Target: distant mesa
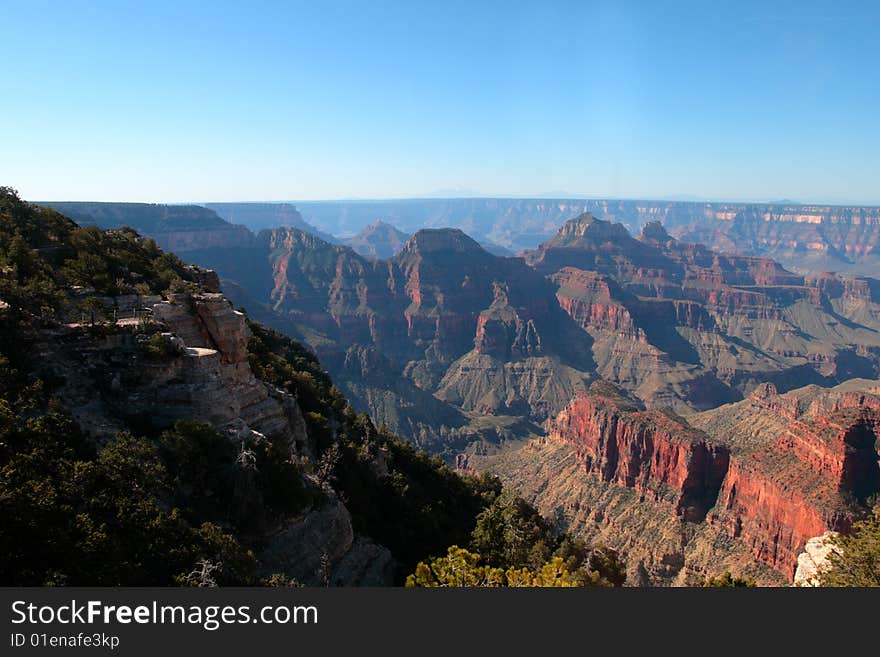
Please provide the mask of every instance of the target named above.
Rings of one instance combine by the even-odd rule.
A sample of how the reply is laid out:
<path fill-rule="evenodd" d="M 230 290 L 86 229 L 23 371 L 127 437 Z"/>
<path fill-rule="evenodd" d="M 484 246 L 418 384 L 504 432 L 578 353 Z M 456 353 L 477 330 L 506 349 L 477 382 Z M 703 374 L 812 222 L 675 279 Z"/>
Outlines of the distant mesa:
<path fill-rule="evenodd" d="M 403 252 L 408 253 L 426 254 L 435 253 L 468 253 L 478 255 L 486 255 L 486 251 L 481 247 L 479 243 L 457 228 L 440 228 L 438 229 L 423 229 L 414 234 L 406 243 L 403 248 Z"/>
<path fill-rule="evenodd" d="M 336 238 L 332 235 L 319 229 L 306 221 L 294 205 L 287 203 L 254 203 L 207 203 L 205 206 L 227 221 L 244 225 L 252 231 L 257 233 L 262 230 L 285 226 L 292 227 L 318 236 L 322 239 L 333 243 L 337 242 Z"/>
<path fill-rule="evenodd" d="M 254 236 L 245 226 L 235 225 L 218 216 L 213 210 L 197 205 L 175 205 L 131 203 L 65 202 L 48 202 L 40 204 L 66 215 L 81 225 L 95 225 L 102 228 L 118 228 L 128 226 L 149 237 L 153 238 L 161 248 L 179 253 L 208 248 L 221 248 L 250 245 Z"/>

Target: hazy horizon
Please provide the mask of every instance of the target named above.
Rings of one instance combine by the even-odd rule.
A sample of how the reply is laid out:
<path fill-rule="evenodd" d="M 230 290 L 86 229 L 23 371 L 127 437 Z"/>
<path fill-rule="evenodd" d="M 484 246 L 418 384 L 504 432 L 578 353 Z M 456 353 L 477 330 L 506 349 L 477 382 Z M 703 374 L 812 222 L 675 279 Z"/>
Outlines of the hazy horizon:
<path fill-rule="evenodd" d="M 311 203 L 383 203 L 401 201 L 485 200 L 610 201 L 727 204 L 858 207 L 880 207 L 880 202 L 854 202 L 843 199 L 824 199 L 750 198 L 704 198 L 683 194 L 675 194 L 668 196 L 634 196 L 630 197 L 575 194 L 564 195 L 548 194 L 524 195 L 503 194 L 439 195 L 429 193 L 413 196 L 383 197 L 366 198 L 362 197 L 257 199 L 249 198 L 181 200 L 177 201 L 88 198 L 21 198 L 36 203 L 140 203 L 162 205 L 201 205 L 222 203 L 237 204 L 284 204 Z"/>

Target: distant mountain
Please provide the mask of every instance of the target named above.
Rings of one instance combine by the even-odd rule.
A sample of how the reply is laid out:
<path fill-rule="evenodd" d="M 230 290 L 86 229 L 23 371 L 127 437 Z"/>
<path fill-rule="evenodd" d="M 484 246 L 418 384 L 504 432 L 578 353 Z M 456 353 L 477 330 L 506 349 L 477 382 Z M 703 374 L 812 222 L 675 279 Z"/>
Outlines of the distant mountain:
<path fill-rule="evenodd" d="M 205 206 L 227 221 L 234 223 L 242 224 L 255 233 L 262 230 L 285 226 L 293 227 L 308 233 L 314 234 L 331 243 L 336 243 L 337 239 L 332 235 L 322 231 L 305 221 L 295 205 L 284 203 L 244 202 L 246 203 L 206 203 Z"/>
<path fill-rule="evenodd" d="M 103 228 L 118 228 L 124 226 L 133 228 L 142 234 L 153 238 L 161 248 L 183 254 L 190 250 L 216 247 L 247 246 L 254 237 L 246 227 L 229 223 L 209 209 L 196 205 L 178 205 L 131 203 L 77 202 L 43 202 L 38 204 L 55 210 L 69 217 L 81 225 L 93 225 Z"/>
<path fill-rule="evenodd" d="M 380 220 L 377 220 L 367 226 L 355 236 L 341 240 L 341 243 L 351 247 L 358 253 L 366 257 L 384 259 L 392 257 L 401 251 L 405 243 L 410 236 L 391 225 Z M 515 255 L 512 251 L 494 243 L 484 241 L 479 243 L 482 248 L 493 255 L 507 257 Z"/>
<path fill-rule="evenodd" d="M 689 200 L 630 200 L 563 198 L 524 199 L 520 198 L 425 198 L 379 201 L 354 201 L 298 202 L 297 206 L 307 221 L 331 234 L 353 234 L 379 216 L 407 234 L 428 227 L 453 227 L 461 229 L 481 242 L 497 244 L 514 252 L 535 247 L 552 236 L 568 218 L 587 212 L 598 218 L 622 224 L 635 235 L 647 222 L 660 221 L 674 235 L 686 241 L 704 243 L 715 250 L 773 257 L 803 273 L 831 270 L 865 274 L 880 273 L 875 249 L 880 248 L 880 232 L 873 231 L 880 223 L 880 208 L 819 205 L 808 206 L 788 201 L 773 203 L 730 203 Z"/>
<path fill-rule="evenodd" d="M 352 248 L 359 254 L 367 257 L 383 259 L 392 257 L 401 250 L 409 235 L 399 230 L 393 226 L 380 220 L 377 220 L 367 226 L 355 236 L 342 240 L 342 243 Z"/>

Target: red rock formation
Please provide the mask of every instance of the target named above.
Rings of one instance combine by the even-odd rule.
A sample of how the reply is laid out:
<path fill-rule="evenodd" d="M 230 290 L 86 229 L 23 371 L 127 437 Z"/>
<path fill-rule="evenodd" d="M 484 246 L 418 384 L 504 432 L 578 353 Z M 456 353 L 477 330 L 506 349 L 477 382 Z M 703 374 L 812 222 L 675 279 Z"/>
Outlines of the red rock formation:
<path fill-rule="evenodd" d="M 746 542 L 755 558 L 793 577 L 799 555 L 808 539 L 829 530 L 846 530 L 851 520 L 851 510 L 847 508 L 848 497 L 863 500 L 878 490 L 880 483 L 874 434 L 875 412 L 866 407 L 852 408 L 814 417 L 808 422 L 797 420 L 800 408 L 764 390 L 760 396 L 769 412 L 782 414 L 789 419 L 788 428 L 777 439 L 746 455 L 734 455 L 715 510 L 710 516 L 710 521 L 721 524 L 731 535 Z"/>
<path fill-rule="evenodd" d="M 613 401 L 595 396 L 577 398 L 552 421 L 549 432 L 550 437 L 569 443 L 574 447 L 589 473 L 596 473 L 602 480 L 615 482 L 622 486 L 635 489 L 659 499 L 667 499 L 672 502 L 676 513 L 686 520 L 700 521 L 712 505 L 728 466 L 729 455 L 726 448 L 708 443 L 705 435 L 658 411 L 629 412 Z"/>
<path fill-rule="evenodd" d="M 853 500 L 863 501 L 880 489 L 880 476 L 874 430 L 877 413 L 870 405 L 856 405 L 858 395 L 841 396 L 837 405 L 855 405 L 805 419 L 803 407 L 796 398 L 777 395 L 772 385 L 757 388 L 750 401 L 756 421 L 763 412 L 782 418 L 787 428 L 774 437 L 759 439 L 729 434 L 712 438 L 681 421 L 657 411 L 639 411 L 622 403 L 593 395 L 574 400 L 550 424 L 549 437 L 573 445 L 588 473 L 670 503 L 672 512 L 689 521 L 707 521 L 745 543 L 755 559 L 792 577 L 806 541 L 828 530 L 846 530 L 854 514 Z"/>
<path fill-rule="evenodd" d="M 825 531 L 831 518 L 826 518 L 819 508 L 805 499 L 799 491 L 790 489 L 780 483 L 766 477 L 760 469 L 745 460 L 733 458 L 715 507 L 708 517 L 710 523 L 718 525 L 747 545 L 755 560 L 770 565 L 788 576 L 793 577 L 798 555 L 808 539 Z"/>
<path fill-rule="evenodd" d="M 591 329 L 612 331 L 625 338 L 645 341 L 644 333 L 637 328 L 634 318 L 622 301 L 628 297 L 615 282 L 606 276 L 572 267 L 564 267 L 550 277 L 559 287 L 556 297 L 560 306 L 584 329 Z"/>

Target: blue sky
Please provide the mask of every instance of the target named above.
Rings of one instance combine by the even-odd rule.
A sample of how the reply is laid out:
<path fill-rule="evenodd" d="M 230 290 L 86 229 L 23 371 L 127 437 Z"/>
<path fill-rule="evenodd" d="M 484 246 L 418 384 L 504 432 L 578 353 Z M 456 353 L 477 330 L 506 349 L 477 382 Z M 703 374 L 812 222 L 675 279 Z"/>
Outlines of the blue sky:
<path fill-rule="evenodd" d="M 458 187 L 488 194 L 526 196 L 558 191 L 594 196 L 659 198 L 683 195 L 715 199 L 779 199 L 880 204 L 880 49 L 877 38 L 879 2 L 422 2 L 125 2 L 0 2 L 0 183 L 16 186 L 25 198 L 154 201 L 254 200 L 407 197 Z"/>

